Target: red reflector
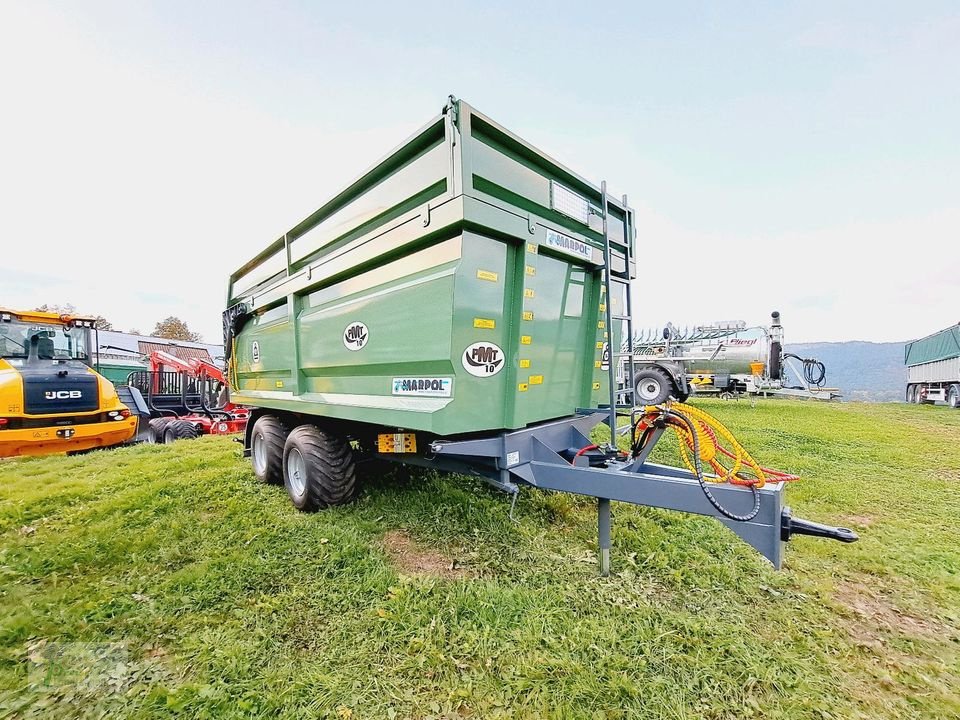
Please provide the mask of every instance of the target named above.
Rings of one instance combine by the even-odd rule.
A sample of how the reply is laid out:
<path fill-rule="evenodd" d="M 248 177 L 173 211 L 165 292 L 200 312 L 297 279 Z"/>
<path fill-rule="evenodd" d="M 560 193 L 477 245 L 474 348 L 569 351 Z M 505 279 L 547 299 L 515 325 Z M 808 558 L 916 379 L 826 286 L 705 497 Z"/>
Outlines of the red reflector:
<path fill-rule="evenodd" d="M 131 413 L 129 409 L 124 409 L 120 411 L 120 416 L 121 416 L 125 418 L 130 417 Z"/>
<path fill-rule="evenodd" d="M 8 423 L 9 422 L 7 418 L 0 418 L 0 427 L 6 426 Z"/>

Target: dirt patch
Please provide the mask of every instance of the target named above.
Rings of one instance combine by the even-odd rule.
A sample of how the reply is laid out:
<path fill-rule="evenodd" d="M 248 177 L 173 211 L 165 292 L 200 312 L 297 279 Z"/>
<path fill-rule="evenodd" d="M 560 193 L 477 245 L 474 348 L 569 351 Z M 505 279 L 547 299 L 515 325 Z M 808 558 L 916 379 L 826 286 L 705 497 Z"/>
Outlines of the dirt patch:
<path fill-rule="evenodd" d="M 872 526 L 876 520 L 874 517 L 867 515 L 846 515 L 841 517 L 844 526 L 849 527 L 861 527 L 868 528 Z"/>
<path fill-rule="evenodd" d="M 418 546 L 404 530 L 390 530 L 383 537 L 383 547 L 395 566 L 405 574 L 424 577 L 437 577 L 445 579 L 462 579 L 469 575 L 466 569 L 458 565 L 457 561 L 432 550 Z"/>
<path fill-rule="evenodd" d="M 894 634 L 929 641 L 949 641 L 955 638 L 955 632 L 948 626 L 934 618 L 922 618 L 903 611 L 895 605 L 892 599 L 871 585 L 870 578 L 864 578 L 862 582 L 849 581 L 838 584 L 834 593 L 835 599 L 850 611 L 853 616 L 847 624 L 848 633 L 860 644 L 873 647 L 882 643 L 884 635 Z"/>

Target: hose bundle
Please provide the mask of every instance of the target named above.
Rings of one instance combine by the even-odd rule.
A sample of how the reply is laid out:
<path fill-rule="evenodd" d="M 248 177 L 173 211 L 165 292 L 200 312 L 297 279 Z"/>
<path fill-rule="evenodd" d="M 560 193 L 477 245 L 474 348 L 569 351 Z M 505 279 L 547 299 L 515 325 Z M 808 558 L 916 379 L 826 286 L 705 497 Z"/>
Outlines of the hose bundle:
<path fill-rule="evenodd" d="M 826 371 L 824 363 L 813 358 L 803 358 L 791 353 L 786 353 L 783 358 L 791 358 L 799 361 L 802 365 L 803 376 L 808 386 L 822 387 L 826 376 Z"/>
<path fill-rule="evenodd" d="M 700 409 L 681 403 L 668 403 L 662 406 L 646 406 L 633 424 L 632 456 L 637 457 L 649 441 L 655 427 L 669 427 L 678 435 L 681 458 L 686 466 L 697 478 L 707 498 L 718 512 L 733 520 L 748 521 L 759 513 L 760 500 L 757 491 L 768 482 L 796 481 L 800 477 L 760 466 L 722 423 Z M 729 511 L 720 504 L 709 490 L 707 482 L 732 484 L 750 487 L 754 495 L 754 509 L 746 515 L 738 515 Z M 703 471 L 704 462 L 716 473 L 708 477 Z"/>

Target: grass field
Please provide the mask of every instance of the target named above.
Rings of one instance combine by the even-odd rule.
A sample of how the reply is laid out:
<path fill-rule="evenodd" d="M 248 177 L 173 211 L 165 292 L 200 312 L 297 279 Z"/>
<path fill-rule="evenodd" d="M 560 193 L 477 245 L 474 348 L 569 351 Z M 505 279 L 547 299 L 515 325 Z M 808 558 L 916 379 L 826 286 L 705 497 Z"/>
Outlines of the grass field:
<path fill-rule="evenodd" d="M 800 537 L 789 544 L 785 569 L 778 573 L 718 523 L 710 519 L 614 504 L 614 577 L 597 577 L 594 504 L 563 495 L 523 491 L 512 522 L 507 498 L 468 478 L 396 472 L 368 479 L 357 503 L 313 515 L 295 513 L 281 488 L 258 485 L 235 443 L 217 438 L 93 454 L 0 462 L 0 717 L 84 717 L 581 718 L 960 718 L 960 412 L 928 406 L 794 403 L 698 403 L 724 421 L 763 463 L 804 476 L 788 490 L 788 503 L 803 517 L 853 526 L 863 539 L 852 546 Z"/>

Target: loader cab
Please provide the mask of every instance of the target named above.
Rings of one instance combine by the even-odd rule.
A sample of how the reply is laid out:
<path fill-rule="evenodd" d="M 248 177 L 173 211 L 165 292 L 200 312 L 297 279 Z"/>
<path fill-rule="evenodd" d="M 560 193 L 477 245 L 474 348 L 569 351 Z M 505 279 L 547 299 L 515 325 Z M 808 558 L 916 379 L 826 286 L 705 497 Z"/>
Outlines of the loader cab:
<path fill-rule="evenodd" d="M 92 351 L 91 328 L 79 323 L 69 322 L 62 324 L 18 320 L 10 315 L 0 321 L 0 356 L 14 367 L 41 364 L 59 364 L 92 366 Z"/>

